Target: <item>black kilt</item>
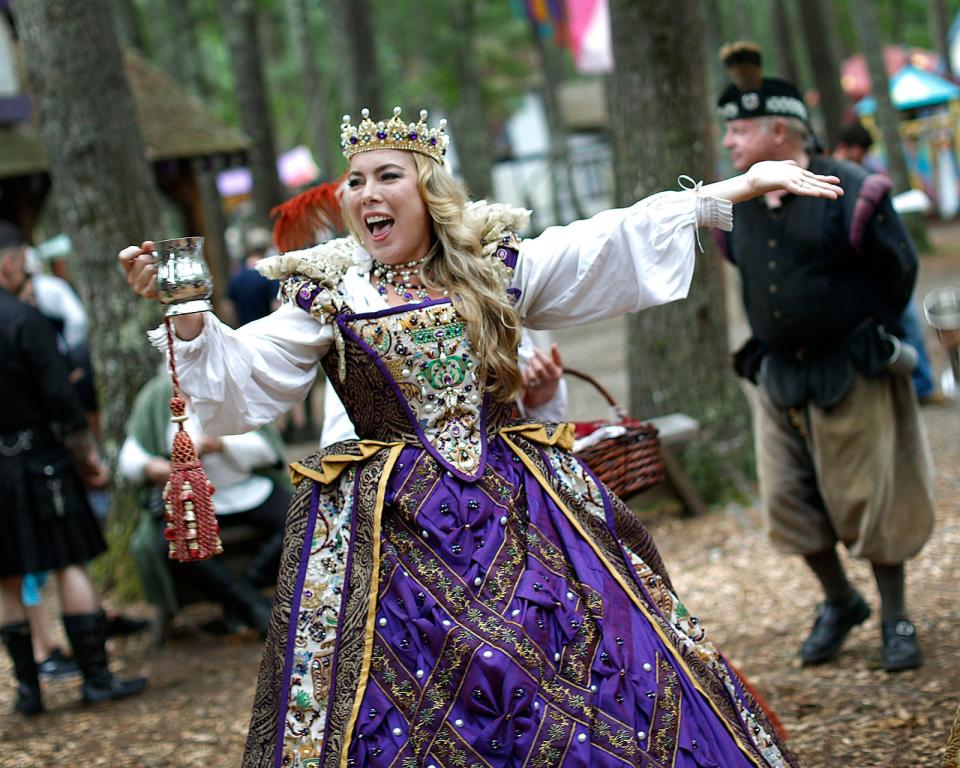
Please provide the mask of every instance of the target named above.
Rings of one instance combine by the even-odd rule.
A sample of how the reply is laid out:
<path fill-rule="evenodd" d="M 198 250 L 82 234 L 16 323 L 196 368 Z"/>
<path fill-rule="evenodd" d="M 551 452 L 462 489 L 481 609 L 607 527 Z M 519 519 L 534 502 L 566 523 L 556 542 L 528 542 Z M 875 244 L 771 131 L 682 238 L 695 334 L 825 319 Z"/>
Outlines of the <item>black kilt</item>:
<path fill-rule="evenodd" d="M 0 578 L 59 569 L 75 564 L 84 564 L 106 549 L 99 526 L 88 502 L 84 486 L 63 446 L 48 446 L 41 450 L 24 451 L 14 456 L 0 456 Z"/>

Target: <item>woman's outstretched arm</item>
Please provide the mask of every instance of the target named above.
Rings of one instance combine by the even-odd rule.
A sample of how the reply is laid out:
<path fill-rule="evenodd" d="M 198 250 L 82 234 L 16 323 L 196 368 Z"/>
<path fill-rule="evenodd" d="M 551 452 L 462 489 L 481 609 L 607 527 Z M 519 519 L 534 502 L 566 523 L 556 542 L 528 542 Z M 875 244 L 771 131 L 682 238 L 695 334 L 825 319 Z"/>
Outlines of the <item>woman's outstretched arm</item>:
<path fill-rule="evenodd" d="M 756 163 L 746 173 L 713 183 L 701 186 L 700 192 L 704 195 L 728 200 L 736 204 L 770 192 L 782 190 L 795 195 L 835 199 L 843 194 L 838 177 L 815 174 L 792 161 L 765 161 Z"/>
<path fill-rule="evenodd" d="M 689 185 L 683 191 L 658 193 L 627 208 L 603 211 L 592 218 L 545 230 L 539 237 L 522 241 L 513 283 L 519 295 L 518 308 L 526 325 L 532 329 L 568 327 L 617 316 L 686 297 L 695 264 L 697 226 L 732 228 L 732 205 L 779 189 L 798 195 L 834 199 L 843 194 L 836 177 L 815 175 L 792 161 L 774 161 L 757 163 L 745 174 L 708 185 Z"/>

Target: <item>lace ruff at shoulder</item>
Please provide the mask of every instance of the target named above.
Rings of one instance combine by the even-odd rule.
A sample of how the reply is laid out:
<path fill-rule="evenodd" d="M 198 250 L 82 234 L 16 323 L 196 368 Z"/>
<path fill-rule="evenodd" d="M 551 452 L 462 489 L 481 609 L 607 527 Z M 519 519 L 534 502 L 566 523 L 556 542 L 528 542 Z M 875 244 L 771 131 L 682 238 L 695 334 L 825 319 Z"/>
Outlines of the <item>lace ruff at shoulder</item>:
<path fill-rule="evenodd" d="M 307 249 L 289 252 L 261 260 L 256 266 L 258 272 L 268 278 L 281 280 L 280 294 L 283 300 L 290 302 L 324 322 L 331 322 L 347 303 L 343 292 L 342 279 L 348 268 L 353 265 L 353 254 L 358 244 L 351 236 L 327 241 Z"/>
<path fill-rule="evenodd" d="M 330 240 L 303 250 L 291 251 L 261 260 L 256 266 L 257 271 L 269 279 L 282 279 L 297 274 L 322 282 L 340 280 L 346 271 L 353 263 L 353 254 L 358 245 L 357 241 L 352 237 L 344 237 Z"/>
<path fill-rule="evenodd" d="M 482 256 L 493 256 L 501 246 L 507 234 L 511 243 L 508 247 L 516 247 L 519 241 L 515 233 L 525 227 L 529 220 L 532 211 L 503 204 L 489 203 L 484 199 L 467 204 L 464 213 L 465 223 L 476 232 L 482 244 Z"/>
<path fill-rule="evenodd" d="M 516 233 L 528 223 L 531 211 L 503 204 L 489 203 L 484 200 L 468 203 L 464 215 L 465 223 L 476 232 L 482 244 L 481 256 L 495 259 L 500 268 L 500 276 L 503 288 L 515 302 L 519 297 L 519 292 L 512 288 L 513 277 L 520 245 L 520 238 Z"/>

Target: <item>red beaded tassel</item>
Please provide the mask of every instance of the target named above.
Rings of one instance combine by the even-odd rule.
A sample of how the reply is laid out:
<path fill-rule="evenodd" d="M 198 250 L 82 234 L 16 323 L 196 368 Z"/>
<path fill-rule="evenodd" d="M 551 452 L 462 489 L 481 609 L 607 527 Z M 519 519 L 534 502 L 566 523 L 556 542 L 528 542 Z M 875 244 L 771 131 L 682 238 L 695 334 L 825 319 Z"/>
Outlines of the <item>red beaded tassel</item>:
<path fill-rule="evenodd" d="M 171 472 L 163 492 L 166 525 L 163 536 L 169 543 L 169 557 L 182 562 L 208 559 L 223 551 L 211 497 L 215 490 L 206 475 L 189 434 L 184 430 L 185 404 L 180 392 L 174 357 L 173 333 L 171 319 L 165 318 L 174 397 L 170 400 L 171 421 L 178 425 L 171 453 Z"/>

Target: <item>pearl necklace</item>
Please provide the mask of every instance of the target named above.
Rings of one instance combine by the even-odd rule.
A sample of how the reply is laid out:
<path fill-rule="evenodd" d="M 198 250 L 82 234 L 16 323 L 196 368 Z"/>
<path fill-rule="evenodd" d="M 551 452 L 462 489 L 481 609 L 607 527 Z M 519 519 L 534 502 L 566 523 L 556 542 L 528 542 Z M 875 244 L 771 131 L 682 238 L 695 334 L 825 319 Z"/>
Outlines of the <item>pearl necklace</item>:
<path fill-rule="evenodd" d="M 387 265 L 373 258 L 372 274 L 378 281 L 377 290 L 380 295 L 386 298 L 388 285 L 393 288 L 394 293 L 407 302 L 424 301 L 430 297 L 422 281 L 422 267 L 430 253 L 422 258 L 396 265 Z M 412 276 L 416 278 L 416 282 L 411 281 Z"/>

